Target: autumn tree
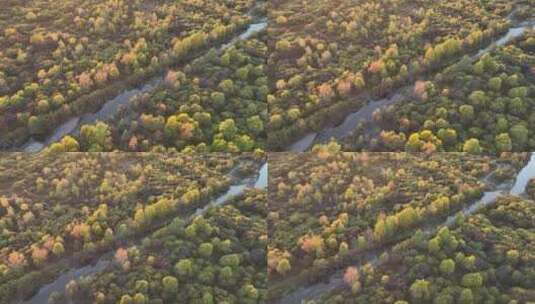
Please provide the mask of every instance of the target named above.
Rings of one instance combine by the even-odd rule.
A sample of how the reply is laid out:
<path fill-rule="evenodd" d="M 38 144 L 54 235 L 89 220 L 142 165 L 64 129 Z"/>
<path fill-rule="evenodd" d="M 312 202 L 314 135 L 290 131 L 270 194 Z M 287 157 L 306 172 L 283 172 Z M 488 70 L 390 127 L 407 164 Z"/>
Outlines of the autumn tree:
<path fill-rule="evenodd" d="M 312 235 L 306 237 L 302 240 L 301 249 L 307 253 L 310 254 L 314 254 L 319 257 L 322 253 L 324 246 L 324 241 L 322 237 L 317 235 Z"/>
<path fill-rule="evenodd" d="M 355 294 L 359 292 L 361 288 L 360 277 L 359 270 L 355 267 L 347 267 L 343 277 L 344 281 L 347 285 L 351 287 L 351 290 L 353 294 Z"/>

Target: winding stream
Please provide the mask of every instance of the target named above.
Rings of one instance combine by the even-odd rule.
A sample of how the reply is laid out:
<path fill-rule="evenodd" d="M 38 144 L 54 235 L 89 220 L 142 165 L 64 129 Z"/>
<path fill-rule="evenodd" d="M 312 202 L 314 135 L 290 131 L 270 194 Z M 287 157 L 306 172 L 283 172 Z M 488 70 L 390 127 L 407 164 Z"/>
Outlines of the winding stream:
<path fill-rule="evenodd" d="M 525 192 L 525 188 L 531 178 L 535 178 L 535 153 L 532 153 L 529 161 L 519 172 L 515 178 L 514 183 L 511 187 L 510 181 L 498 185 L 491 191 L 484 192 L 482 197 L 457 213 L 448 217 L 445 221 L 438 225 L 432 225 L 423 229 L 424 235 L 431 235 L 437 232 L 440 228 L 452 226 L 459 214 L 470 215 L 478 211 L 485 206 L 493 204 L 499 196 L 506 194 L 517 196 L 522 196 Z M 283 304 L 301 304 L 303 301 L 316 299 L 322 295 L 345 285 L 343 278 L 345 267 L 332 274 L 327 280 L 307 286 L 300 287 L 288 294 L 281 297 L 276 303 Z M 378 265 L 380 255 L 384 253 L 390 253 L 393 247 L 393 245 L 386 248 L 371 250 L 355 258 L 355 266 L 360 267 L 365 264 L 369 263 L 374 266 Z"/>
<path fill-rule="evenodd" d="M 315 144 L 326 143 L 333 138 L 339 140 L 344 138 L 351 134 L 357 127 L 360 123 L 373 122 L 373 113 L 375 110 L 382 109 L 399 102 L 403 100 L 407 86 L 399 89 L 394 93 L 390 97 L 378 100 L 368 100 L 367 105 L 354 112 L 348 114 L 342 123 L 334 127 L 325 128 L 322 131 L 309 133 L 300 139 L 289 145 L 286 151 L 295 152 L 303 152 L 310 149 Z M 504 45 L 517 38 L 523 35 L 527 28 L 535 28 L 535 21 L 529 21 L 521 23 L 517 26 L 511 28 L 500 38 L 496 40 L 489 45 L 483 48 L 470 58 L 476 60 L 485 54 L 500 46 Z M 512 13 L 507 19 L 511 20 Z M 460 57 L 459 61 L 463 59 Z"/>
<path fill-rule="evenodd" d="M 160 75 L 152 78 L 140 87 L 126 90 L 114 98 L 109 100 L 95 113 L 87 113 L 77 117 L 73 117 L 57 127 L 52 134 L 47 137 L 44 141 L 38 141 L 32 137 L 21 147 L 24 152 L 36 152 L 70 134 L 76 134 L 82 125 L 94 123 L 99 120 L 102 121 L 112 119 L 118 113 L 121 108 L 129 106 L 136 96 L 154 91 L 163 81 L 164 76 Z M 235 37 L 229 42 L 220 46 L 217 50 L 220 52 L 230 47 L 239 41 L 247 39 L 255 34 L 264 30 L 267 26 L 267 18 L 262 18 L 254 23 L 250 24 L 244 32 Z"/>
<path fill-rule="evenodd" d="M 42 304 L 47 303 L 48 299 L 52 293 L 57 292 L 61 293 L 65 291 L 65 287 L 71 280 L 75 280 L 95 274 L 106 269 L 106 268 L 111 262 L 108 256 L 113 256 L 113 252 L 108 252 L 101 257 L 96 264 L 83 266 L 84 267 L 74 268 L 62 274 L 52 282 L 40 288 L 38 292 L 28 300 L 20 303 L 23 304 Z M 234 196 L 242 194 L 247 188 L 252 187 L 259 189 L 266 189 L 268 182 L 268 165 L 266 161 L 259 170 L 256 179 L 249 177 L 242 180 L 239 184 L 230 186 L 228 190 L 213 200 L 204 207 L 196 210 L 193 216 L 203 215 L 209 208 L 222 205 L 227 202 Z"/>
<path fill-rule="evenodd" d="M 259 174 L 256 180 L 246 179 L 241 183 L 236 185 L 231 185 L 227 191 L 205 206 L 196 210 L 194 214 L 196 216 L 204 214 L 209 208 L 221 205 L 223 204 L 233 197 L 242 194 L 244 190 L 251 186 L 257 189 L 267 189 L 268 171 L 268 165 L 266 161 L 259 170 Z"/>

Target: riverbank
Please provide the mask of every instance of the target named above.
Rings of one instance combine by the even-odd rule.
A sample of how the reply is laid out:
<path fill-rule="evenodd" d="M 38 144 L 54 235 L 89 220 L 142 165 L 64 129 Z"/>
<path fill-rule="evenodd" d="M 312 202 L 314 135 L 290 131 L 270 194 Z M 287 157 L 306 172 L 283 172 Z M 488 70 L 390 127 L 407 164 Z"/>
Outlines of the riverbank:
<path fill-rule="evenodd" d="M 413 75 L 397 89 L 390 93 L 383 99 L 371 99 L 371 92 L 366 92 L 353 97 L 348 100 L 344 100 L 326 108 L 322 109 L 306 119 L 304 124 L 293 126 L 283 130 L 277 130 L 269 134 L 275 139 L 269 142 L 275 150 L 281 149 L 285 151 L 302 152 L 310 149 L 316 144 L 325 144 L 332 139 L 341 140 L 347 137 L 361 124 L 365 124 L 370 134 L 377 130 L 373 123 L 373 113 L 377 110 L 381 110 L 405 100 L 411 96 L 412 90 L 416 81 L 427 78 L 435 72 L 439 70 L 463 61 L 468 55 L 470 62 L 474 62 L 486 54 L 499 47 L 507 44 L 522 36 L 527 29 L 534 26 L 535 20 L 523 21 L 513 20 L 514 13 L 512 13 L 506 18 L 511 22 L 516 22 L 509 29 L 488 40 L 486 44 L 477 50 L 472 50 L 468 53 L 451 60 L 445 62 L 426 71 L 420 75 Z M 318 125 L 326 126 L 320 131 L 315 131 L 308 128 L 304 132 L 301 126 L 306 125 L 306 121 L 324 121 L 324 116 L 329 120 Z M 280 138 L 288 138 L 287 134 L 297 133 L 301 138 L 290 143 L 286 143 Z"/>
<path fill-rule="evenodd" d="M 222 206 L 234 197 L 243 193 L 249 188 L 265 189 L 267 185 L 268 165 L 264 161 L 251 175 L 240 177 L 235 167 L 230 173 L 234 182 L 223 192 L 214 197 L 200 209 L 192 206 L 178 210 L 164 219 L 142 230 L 129 231 L 127 235 L 117 237 L 111 242 L 103 246 L 97 246 L 94 251 L 78 252 L 51 263 L 42 269 L 28 273 L 21 277 L 1 286 L 0 294 L 7 297 L 3 300 L 7 303 L 37 304 L 44 303 L 53 292 L 64 291 L 66 284 L 70 281 L 84 276 L 88 276 L 103 270 L 110 265 L 113 254 L 117 248 L 139 244 L 145 235 L 172 223 L 177 216 L 191 221 L 196 217 L 203 214 L 215 206 Z"/>
<path fill-rule="evenodd" d="M 52 130 L 47 135 L 40 139 L 33 137 L 26 133 L 18 131 L 12 136 L 17 140 L 11 145 L 16 148 L 7 148 L 14 151 L 23 150 L 27 152 L 36 152 L 70 134 L 77 134 L 82 125 L 112 119 L 123 108 L 127 108 L 134 99 L 141 94 L 149 93 L 158 87 L 163 81 L 164 74 L 167 70 L 183 66 L 195 59 L 203 56 L 211 50 L 217 47 L 217 52 L 220 53 L 239 41 L 244 40 L 263 30 L 268 26 L 266 17 L 258 15 L 258 4 L 247 13 L 251 21 L 235 28 L 232 34 L 220 39 L 212 41 L 203 49 L 192 52 L 181 58 L 170 56 L 166 62 L 162 62 L 155 66 L 145 69 L 143 74 L 134 74 L 109 86 L 94 91 L 77 99 L 71 106 L 75 110 L 74 115 L 68 118 L 63 118 L 63 122 Z M 47 121 L 56 121 L 59 117 L 51 116 L 46 118 Z M 0 147 L 9 147 L 1 140 Z M 9 133 L 6 137 L 10 137 Z"/>
<path fill-rule="evenodd" d="M 426 235 L 431 235 L 443 227 L 454 226 L 460 214 L 466 216 L 472 214 L 496 201 L 499 196 L 506 193 L 517 195 L 524 193 L 525 187 L 530 179 L 535 177 L 535 154 L 531 154 L 522 168 L 518 170 L 514 178 L 506 179 L 505 181 L 495 180 L 493 176 L 501 167 L 496 168 L 493 172 L 480 179 L 491 183 L 479 198 L 454 210 L 452 214 L 434 218 L 430 218 L 407 231 L 397 232 L 395 237 L 379 243 L 371 243 L 364 249 L 357 249 L 351 250 L 342 257 L 337 256 L 329 259 L 322 268 L 311 267 L 302 271 L 297 275 L 270 284 L 269 297 L 269 303 L 292 304 L 298 304 L 302 301 L 314 299 L 323 294 L 337 288 L 344 287 L 343 274 L 346 267 L 355 266 L 360 267 L 368 263 L 375 265 L 380 262 L 381 255 L 388 253 L 399 243 L 413 236 L 416 230 L 420 230 Z"/>

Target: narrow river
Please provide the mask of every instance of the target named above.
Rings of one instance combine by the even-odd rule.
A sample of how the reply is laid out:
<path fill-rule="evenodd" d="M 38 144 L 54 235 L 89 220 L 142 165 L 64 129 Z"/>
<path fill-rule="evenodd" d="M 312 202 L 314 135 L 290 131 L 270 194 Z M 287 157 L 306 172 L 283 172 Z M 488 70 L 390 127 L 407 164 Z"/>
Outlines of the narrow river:
<path fill-rule="evenodd" d="M 65 286 L 72 280 L 81 278 L 103 270 L 108 266 L 110 262 L 109 260 L 101 259 L 97 263 L 93 265 L 89 265 L 75 269 L 72 269 L 66 272 L 61 275 L 54 281 L 40 288 L 39 292 L 29 300 L 21 303 L 26 304 L 43 304 L 48 302 L 49 296 L 53 293 L 63 293 L 65 290 Z"/>
<path fill-rule="evenodd" d="M 71 280 L 75 280 L 95 274 L 106 269 L 106 268 L 111 262 L 109 257 L 113 256 L 113 252 L 108 252 L 101 257 L 95 265 L 87 265 L 82 267 L 70 269 L 70 270 L 62 274 L 52 282 L 40 288 L 38 292 L 33 297 L 28 300 L 21 302 L 21 304 L 40 304 L 47 303 L 48 299 L 52 293 L 57 292 L 61 293 L 65 291 L 65 287 Z M 257 173 L 256 179 L 254 177 L 248 177 L 244 179 L 238 184 L 230 186 L 228 190 L 213 200 L 204 207 L 197 209 L 193 216 L 203 215 L 209 208 L 222 205 L 229 201 L 233 197 L 242 194 L 247 188 L 252 187 L 259 189 L 266 189 L 268 182 L 268 165 L 266 161 L 262 166 Z"/>
<path fill-rule="evenodd" d="M 374 122 L 372 121 L 374 111 L 385 108 L 389 106 L 397 103 L 403 100 L 408 88 L 412 88 L 413 86 L 405 86 L 399 89 L 388 97 L 380 100 L 368 100 L 366 105 L 360 109 L 347 115 L 342 123 L 334 127 L 329 127 L 317 132 L 312 132 L 307 134 L 287 147 L 286 151 L 295 152 L 302 152 L 310 149 L 315 144 L 327 143 L 333 138 L 339 140 L 344 138 L 351 134 L 357 127 L 361 123 Z M 471 57 L 471 60 L 476 60 L 485 54 L 500 46 L 504 45 L 517 38 L 523 35 L 528 28 L 534 28 L 535 21 L 521 22 L 519 25 L 511 28 L 501 37 L 479 51 Z"/>
<path fill-rule="evenodd" d="M 36 152 L 70 134 L 77 134 L 82 125 L 94 123 L 97 121 L 104 121 L 112 119 L 119 111 L 122 107 L 128 107 L 137 96 L 154 91 L 163 81 L 163 74 L 152 78 L 143 85 L 139 87 L 123 91 L 123 92 L 114 98 L 109 100 L 102 106 L 100 110 L 95 113 L 87 113 L 77 117 L 73 117 L 57 127 L 52 134 L 47 137 L 44 141 L 38 141 L 31 137 L 22 147 L 24 152 Z M 235 44 L 239 41 L 247 39 L 255 34 L 264 30 L 267 26 L 267 18 L 262 18 L 254 23 L 250 24 L 245 31 L 235 37 L 229 42 L 220 46 L 217 50 L 220 52 Z"/>
<path fill-rule="evenodd" d="M 482 197 L 457 213 L 448 217 L 445 221 L 438 225 L 432 225 L 423 229 L 424 234 L 429 236 L 437 232 L 440 228 L 452 226 L 459 214 L 470 215 L 478 211 L 482 208 L 488 205 L 493 204 L 500 195 L 507 195 L 520 196 L 524 195 L 526 186 L 531 178 L 535 178 L 535 153 L 532 153 L 529 161 L 519 172 L 516 176 L 513 184 L 509 181 L 498 185 L 491 191 L 484 192 Z M 336 289 L 344 286 L 343 276 L 345 268 L 337 271 L 330 276 L 327 280 L 304 287 L 300 287 L 276 301 L 273 303 L 286 304 L 299 304 L 304 301 L 316 299 L 322 295 Z M 388 247 L 369 251 L 355 258 L 355 266 L 360 267 L 368 263 L 376 266 L 379 262 L 380 255 L 384 253 L 390 253 L 394 245 Z"/>

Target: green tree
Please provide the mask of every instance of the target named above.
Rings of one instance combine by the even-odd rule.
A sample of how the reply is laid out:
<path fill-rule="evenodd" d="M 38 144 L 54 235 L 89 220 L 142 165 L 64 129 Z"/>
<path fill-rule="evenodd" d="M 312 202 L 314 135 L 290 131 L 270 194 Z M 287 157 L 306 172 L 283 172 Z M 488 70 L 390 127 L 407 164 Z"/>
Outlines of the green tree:
<path fill-rule="evenodd" d="M 367 241 L 365 237 L 363 236 L 359 236 L 357 239 L 357 248 L 361 249 L 365 249 L 367 246 Z"/>
<path fill-rule="evenodd" d="M 342 256 L 348 255 L 347 254 L 349 250 L 348 244 L 345 242 L 341 242 L 338 250 L 338 254 Z"/>
<path fill-rule="evenodd" d="M 292 108 L 287 111 L 287 116 L 290 121 L 294 122 L 298 120 L 301 117 L 301 113 L 299 109 L 297 108 Z"/>
<path fill-rule="evenodd" d="M 239 292 L 242 296 L 248 299 L 250 299 L 257 300 L 259 297 L 259 292 L 257 288 L 253 285 L 251 284 L 247 284 L 243 286 L 242 287 Z"/>
<path fill-rule="evenodd" d="M 525 102 L 522 98 L 518 97 L 517 97 L 512 99 L 512 100 L 508 105 L 508 109 L 509 113 L 518 116 L 523 116 L 525 112 L 526 114 L 527 108 L 527 106 Z"/>
<path fill-rule="evenodd" d="M 183 259 L 176 263 L 175 268 L 176 272 L 182 277 L 188 277 L 192 275 L 193 273 L 193 262 L 189 259 Z"/>
<path fill-rule="evenodd" d="M 385 223 L 384 219 L 380 217 L 376 222 L 374 228 L 374 237 L 377 241 L 381 241 L 385 238 L 386 234 L 386 230 Z"/>
<path fill-rule="evenodd" d="M 497 135 L 495 139 L 497 153 L 506 152 L 510 152 L 512 149 L 512 143 L 511 139 L 507 133 L 502 133 L 498 135 Z"/>
<path fill-rule="evenodd" d="M 441 272 L 445 275 L 450 275 L 454 273 L 455 271 L 455 262 L 451 259 L 444 259 L 446 260 L 442 260 L 440 265 L 439 268 Z"/>
<path fill-rule="evenodd" d="M 471 304 L 475 303 L 473 295 L 472 290 L 468 289 L 463 289 L 459 297 L 459 304 Z"/>
<path fill-rule="evenodd" d="M 461 282 L 462 286 L 466 287 L 467 288 L 480 288 L 483 284 L 483 278 L 481 274 L 479 273 L 468 273 L 463 276 Z"/>
<path fill-rule="evenodd" d="M 233 81 L 229 79 L 224 79 L 226 80 L 221 81 L 218 87 L 226 94 L 231 94 L 233 93 L 235 88 L 234 85 Z"/>
<path fill-rule="evenodd" d="M 224 106 L 225 102 L 225 94 L 220 92 L 213 92 L 210 97 L 213 104 L 214 104 L 215 108 L 220 108 Z"/>
<path fill-rule="evenodd" d="M 129 295 L 123 295 L 121 298 L 119 303 L 122 304 L 132 304 L 133 302 L 133 300 L 131 296 Z"/>
<path fill-rule="evenodd" d="M 487 101 L 487 97 L 484 91 L 475 91 L 470 94 L 469 99 L 470 100 L 472 105 L 477 108 L 484 108 Z"/>
<path fill-rule="evenodd" d="M 287 260 L 289 259 L 282 258 L 278 263 L 276 269 L 279 274 L 284 275 L 291 270 L 291 266 L 289 261 Z"/>
<path fill-rule="evenodd" d="M 213 294 L 207 291 L 203 293 L 202 302 L 202 304 L 215 304 L 214 299 Z"/>
<path fill-rule="evenodd" d="M 236 134 L 238 130 L 238 129 L 235 124 L 234 120 L 229 118 L 223 121 L 219 124 L 219 130 L 223 135 L 226 140 L 232 140 L 232 139 Z"/>
<path fill-rule="evenodd" d="M 452 146 L 456 144 L 457 140 L 457 133 L 454 129 L 448 128 L 447 129 L 441 128 L 437 133 L 437 135 L 442 141 L 445 145 Z"/>
<path fill-rule="evenodd" d="M 52 248 L 52 251 L 55 256 L 59 256 L 63 255 L 64 251 L 64 247 L 62 243 L 60 242 L 55 242 Z"/>
<path fill-rule="evenodd" d="M 256 115 L 255 116 L 249 117 L 247 120 L 247 127 L 253 134 L 257 135 L 263 132 L 264 130 L 264 124 L 260 116 Z"/>
<path fill-rule="evenodd" d="M 501 91 L 502 85 L 502 79 L 499 77 L 494 77 L 489 80 L 489 87 L 492 91 L 497 92 Z"/>
<path fill-rule="evenodd" d="M 512 265 L 516 265 L 519 260 L 520 255 L 518 251 L 513 249 L 508 251 L 507 250 L 506 259 L 507 257 L 507 262 Z"/>
<path fill-rule="evenodd" d="M 439 253 L 441 248 L 440 241 L 437 237 L 434 238 L 428 241 L 428 251 L 433 254 L 435 254 Z"/>
<path fill-rule="evenodd" d="M 469 105 L 461 105 L 459 108 L 460 117 L 462 122 L 469 125 L 471 124 L 474 118 L 474 110 L 473 106 Z"/>
<path fill-rule="evenodd" d="M 230 285 L 234 280 L 234 273 L 231 267 L 228 266 L 222 267 L 219 272 L 219 282 L 224 285 Z"/>
<path fill-rule="evenodd" d="M 480 146 L 479 141 L 480 140 L 473 138 L 466 140 L 463 146 L 463 151 L 466 152 L 473 154 L 479 154 L 483 151 L 482 150 Z"/>
<path fill-rule="evenodd" d="M 144 294 L 148 293 L 149 289 L 149 285 L 148 281 L 144 280 L 137 280 L 135 284 L 135 290 L 140 293 Z"/>
<path fill-rule="evenodd" d="M 112 148 L 111 131 L 106 123 L 98 122 L 94 125 L 82 125 L 80 132 L 80 143 L 84 151 L 94 152 L 107 151 Z"/>
<path fill-rule="evenodd" d="M 398 215 L 399 219 L 399 223 L 402 228 L 408 228 L 410 227 L 417 222 L 418 218 L 418 214 L 416 210 L 411 206 L 404 208 Z"/>
<path fill-rule="evenodd" d="M 233 142 L 235 143 L 239 150 L 240 151 L 252 151 L 255 145 L 255 143 L 253 139 L 247 135 L 243 135 L 235 137 Z"/>
<path fill-rule="evenodd" d="M 207 266 L 199 272 L 198 279 L 203 283 L 207 285 L 209 285 L 214 282 L 213 281 L 215 277 L 214 268 L 211 266 Z"/>
<path fill-rule="evenodd" d="M 219 261 L 219 264 L 223 266 L 228 266 L 233 268 L 237 268 L 240 264 L 240 256 L 237 254 L 229 254 L 221 257 Z"/>
<path fill-rule="evenodd" d="M 40 117 L 42 116 L 30 116 L 28 120 L 28 127 L 30 134 L 36 135 L 45 133 L 44 125 L 45 127 L 45 121 Z"/>
<path fill-rule="evenodd" d="M 245 81 L 249 78 L 249 68 L 247 65 L 236 70 L 236 72 L 235 72 L 238 79 Z"/>
<path fill-rule="evenodd" d="M 474 270 L 476 266 L 476 257 L 473 255 L 465 257 L 463 255 L 462 258 L 462 263 L 463 267 L 467 270 Z"/>
<path fill-rule="evenodd" d="M 416 301 L 425 301 L 430 299 L 431 297 L 430 283 L 424 279 L 419 279 L 421 280 L 417 280 L 411 285 L 410 290 L 410 291 L 412 298 Z"/>
<path fill-rule="evenodd" d="M 509 123 L 507 119 L 503 117 L 499 117 L 496 122 L 496 131 L 499 133 L 504 133 L 508 131 L 509 129 Z"/>
<path fill-rule="evenodd" d="M 419 152 L 421 149 L 424 143 L 424 142 L 420 140 L 420 136 L 418 133 L 414 133 L 410 135 L 408 140 L 406 144 L 406 150 L 409 152 Z"/>
<path fill-rule="evenodd" d="M 276 50 L 280 51 L 285 52 L 289 51 L 291 49 L 291 45 L 289 41 L 284 39 L 282 40 L 277 41 L 275 46 Z"/>
<path fill-rule="evenodd" d="M 166 122 L 164 129 L 165 135 L 169 138 L 175 138 L 178 134 L 179 133 L 181 124 L 178 118 L 178 116 L 174 115 L 170 116 L 169 116 Z"/>
<path fill-rule="evenodd" d="M 210 243 L 204 243 L 200 244 L 198 249 L 199 255 L 205 258 L 207 258 L 211 256 L 213 251 L 213 245 Z"/>
<path fill-rule="evenodd" d="M 529 132 L 527 128 L 522 124 L 515 124 L 510 130 L 510 134 L 515 151 L 524 151 L 526 150 L 526 146 L 528 142 L 529 136 Z"/>
<path fill-rule="evenodd" d="M 171 276 L 165 276 L 162 280 L 163 288 L 164 292 L 168 297 L 176 294 L 178 290 L 178 281 L 175 277 Z"/>
<path fill-rule="evenodd" d="M 79 144 L 77 141 L 77 140 L 70 136 L 64 136 L 60 142 L 60 143 L 63 147 L 63 151 L 66 152 L 78 152 L 80 148 Z"/>
<path fill-rule="evenodd" d="M 144 295 L 140 293 L 136 293 L 133 299 L 133 303 L 136 304 L 146 304 L 147 302 L 145 295 Z"/>

